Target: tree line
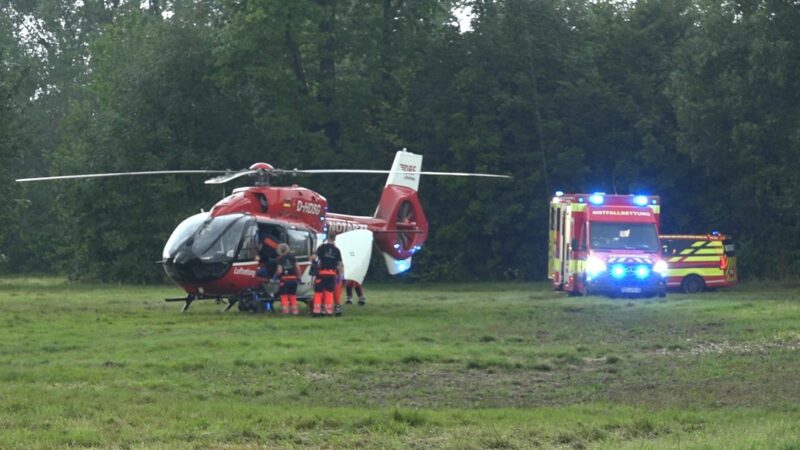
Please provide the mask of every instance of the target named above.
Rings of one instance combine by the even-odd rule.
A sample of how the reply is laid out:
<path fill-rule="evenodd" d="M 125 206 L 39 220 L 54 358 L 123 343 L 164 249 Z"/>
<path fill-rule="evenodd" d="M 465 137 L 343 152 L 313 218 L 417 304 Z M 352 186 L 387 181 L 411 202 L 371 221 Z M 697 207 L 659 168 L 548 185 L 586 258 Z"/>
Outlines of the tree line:
<path fill-rule="evenodd" d="M 567 0 L 125 0 L 0 0 L 0 199 L 0 271 L 7 273 L 58 273 L 85 280 L 148 282 L 164 279 L 155 263 L 169 234 L 182 219 L 218 201 L 226 188 L 208 187 L 193 175 L 19 185 L 12 180 L 19 177 L 117 171 L 244 168 L 259 160 L 284 168 L 387 168 L 399 147 L 423 154 L 425 170 L 493 172 L 513 175 L 512 181 L 424 178 L 420 192 L 431 226 L 430 238 L 409 277 L 420 280 L 543 279 L 546 275 L 548 202 L 555 191 L 659 194 L 662 199 L 662 230 L 673 233 L 726 232 L 737 240 L 740 272 L 744 277 L 795 278 L 800 272 L 800 4 L 791 0 L 643 0 L 634 2 Z M 332 211 L 371 215 L 384 180 L 365 175 L 325 176 L 296 180 L 326 195 Z M 453 12 L 466 7 L 473 13 L 470 27 L 461 26 Z"/>

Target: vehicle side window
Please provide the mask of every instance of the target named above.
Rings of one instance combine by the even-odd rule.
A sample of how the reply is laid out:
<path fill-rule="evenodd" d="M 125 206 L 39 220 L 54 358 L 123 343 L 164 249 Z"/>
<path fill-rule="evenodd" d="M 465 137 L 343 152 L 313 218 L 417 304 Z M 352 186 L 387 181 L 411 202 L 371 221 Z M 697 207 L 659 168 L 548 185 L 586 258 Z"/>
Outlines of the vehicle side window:
<path fill-rule="evenodd" d="M 252 224 L 246 229 L 242 239 L 241 246 L 237 256 L 237 261 L 252 261 L 256 259 L 258 238 L 258 228 L 256 224 Z"/>
<path fill-rule="evenodd" d="M 735 245 L 732 240 L 727 239 L 723 241 L 724 251 L 726 256 L 731 257 L 735 256 Z"/>
<path fill-rule="evenodd" d="M 286 232 L 283 227 L 278 225 L 272 224 L 267 224 L 261 223 L 258 230 L 259 239 L 263 239 L 269 237 L 273 239 L 278 242 L 282 243 L 287 242 Z"/>
<path fill-rule="evenodd" d="M 288 230 L 288 235 L 289 239 L 288 243 L 292 251 L 297 259 L 303 259 L 310 256 L 312 249 L 311 236 L 309 232 L 301 230 Z"/>
<path fill-rule="evenodd" d="M 681 240 L 677 239 L 675 240 L 668 240 L 668 246 L 666 255 L 675 256 L 680 255 L 682 251 L 690 247 L 696 241 L 688 240 Z"/>

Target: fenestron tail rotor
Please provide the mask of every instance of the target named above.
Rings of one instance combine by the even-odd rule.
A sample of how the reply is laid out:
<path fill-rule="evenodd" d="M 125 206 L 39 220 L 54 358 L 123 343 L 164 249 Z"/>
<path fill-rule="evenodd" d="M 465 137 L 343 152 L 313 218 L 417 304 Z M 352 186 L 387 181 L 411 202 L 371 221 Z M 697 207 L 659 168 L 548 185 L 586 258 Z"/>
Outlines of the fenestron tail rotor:
<path fill-rule="evenodd" d="M 416 223 L 414 210 L 410 201 L 404 199 L 399 208 L 396 217 L 397 238 L 403 250 L 410 250 L 413 242 L 413 237 L 411 234 L 416 232 L 417 225 Z"/>

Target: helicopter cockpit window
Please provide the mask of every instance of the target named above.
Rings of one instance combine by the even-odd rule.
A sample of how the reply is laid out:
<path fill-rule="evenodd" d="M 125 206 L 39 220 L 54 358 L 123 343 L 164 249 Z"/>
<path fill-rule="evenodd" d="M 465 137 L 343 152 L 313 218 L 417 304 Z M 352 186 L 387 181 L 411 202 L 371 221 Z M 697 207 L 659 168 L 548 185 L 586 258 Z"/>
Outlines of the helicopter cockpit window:
<path fill-rule="evenodd" d="M 297 258 L 302 258 L 310 256 L 312 243 L 311 242 L 311 236 L 309 232 L 301 230 L 288 230 L 289 241 L 288 243 L 292 251 Z"/>
<path fill-rule="evenodd" d="M 237 256 L 237 251 L 247 229 L 251 230 L 255 221 L 251 216 L 240 214 L 231 214 L 212 218 L 203 223 L 191 238 L 193 242 L 191 243 L 192 251 L 203 261 L 210 262 L 232 260 Z"/>
<path fill-rule="evenodd" d="M 173 256 L 178 247 L 182 244 L 209 218 L 210 214 L 209 212 L 203 212 L 190 217 L 181 222 L 172 233 L 165 246 L 163 252 L 163 258 L 166 259 Z"/>

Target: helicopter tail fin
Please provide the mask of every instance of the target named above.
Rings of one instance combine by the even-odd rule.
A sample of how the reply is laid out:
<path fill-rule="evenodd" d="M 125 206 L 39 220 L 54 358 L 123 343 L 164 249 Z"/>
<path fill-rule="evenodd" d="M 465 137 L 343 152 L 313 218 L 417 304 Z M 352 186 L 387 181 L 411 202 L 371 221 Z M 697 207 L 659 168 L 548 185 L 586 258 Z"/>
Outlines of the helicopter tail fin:
<path fill-rule="evenodd" d="M 401 273 L 410 268 L 413 254 L 419 250 L 426 239 L 428 234 L 428 224 L 417 194 L 419 183 L 422 160 L 422 155 L 417 155 L 403 150 L 397 152 L 392 167 L 375 213 L 374 217 L 383 220 L 385 224 L 384 229 L 376 232 L 375 239 L 376 245 L 383 255 L 389 273 L 393 275 Z"/>

